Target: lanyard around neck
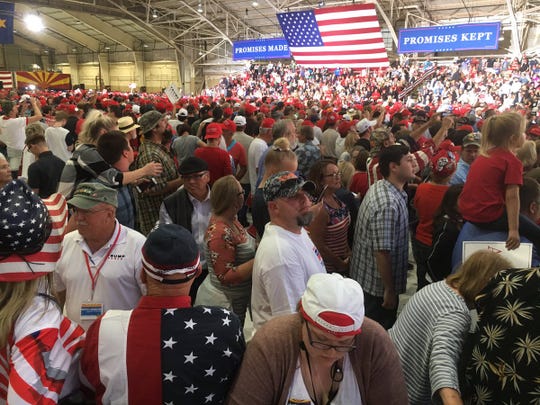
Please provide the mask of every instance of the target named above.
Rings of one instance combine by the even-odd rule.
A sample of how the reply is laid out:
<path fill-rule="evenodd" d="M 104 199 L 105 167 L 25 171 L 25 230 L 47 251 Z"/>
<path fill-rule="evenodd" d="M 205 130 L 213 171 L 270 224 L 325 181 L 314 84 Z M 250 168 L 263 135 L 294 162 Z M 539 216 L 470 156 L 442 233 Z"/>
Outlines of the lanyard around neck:
<path fill-rule="evenodd" d="M 91 281 L 92 294 L 91 299 L 93 300 L 95 289 L 101 270 L 107 261 L 109 257 L 116 245 L 118 241 L 121 231 L 121 226 L 119 223 L 118 231 L 114 240 L 111 246 L 97 267 L 95 274 L 92 273 L 90 266 L 89 259 L 89 255 L 85 252 L 84 252 L 85 261 L 88 273 L 90 277 Z"/>

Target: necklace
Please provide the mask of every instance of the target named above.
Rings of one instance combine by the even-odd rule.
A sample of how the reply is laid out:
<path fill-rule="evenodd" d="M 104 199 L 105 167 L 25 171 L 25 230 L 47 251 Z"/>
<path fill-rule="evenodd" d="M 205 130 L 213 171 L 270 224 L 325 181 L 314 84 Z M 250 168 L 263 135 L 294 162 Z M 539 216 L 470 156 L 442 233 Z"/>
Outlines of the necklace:
<path fill-rule="evenodd" d="M 315 405 L 329 405 L 338 393 L 339 385 L 343 379 L 343 372 L 342 367 L 339 360 L 336 360 L 332 365 L 330 369 L 331 385 L 328 394 L 328 400 L 325 402 L 323 402 L 324 398 L 323 396 L 318 396 L 315 389 L 314 378 L 311 366 L 310 358 L 307 350 L 304 350 L 307 362 L 313 398 L 310 394 L 311 399 Z"/>

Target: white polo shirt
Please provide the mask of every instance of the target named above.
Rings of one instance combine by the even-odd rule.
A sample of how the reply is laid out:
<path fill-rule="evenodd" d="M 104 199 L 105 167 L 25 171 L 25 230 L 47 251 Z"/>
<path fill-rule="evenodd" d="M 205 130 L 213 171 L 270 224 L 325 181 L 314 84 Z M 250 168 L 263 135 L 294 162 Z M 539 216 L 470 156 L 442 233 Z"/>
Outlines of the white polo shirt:
<path fill-rule="evenodd" d="M 93 320 L 81 320 L 81 306 L 85 303 L 103 304 L 103 312 L 110 309 L 125 310 L 134 309 L 146 289 L 140 278 L 142 266 L 142 247 L 146 239 L 142 234 L 127 227 L 120 225 L 117 220 L 115 229 L 111 238 L 102 248 L 93 253 L 77 230 L 67 234 L 64 239 L 62 253 L 55 270 L 55 286 L 57 291 L 66 291 L 65 313 L 72 320 L 78 323 L 86 329 L 92 324 Z M 87 254 L 91 272 L 96 274 L 96 268 L 102 263 L 114 242 L 119 231 L 118 239 L 114 247 L 109 253 L 96 281 L 94 293 L 92 295 L 92 281 L 86 263 L 85 253 Z"/>

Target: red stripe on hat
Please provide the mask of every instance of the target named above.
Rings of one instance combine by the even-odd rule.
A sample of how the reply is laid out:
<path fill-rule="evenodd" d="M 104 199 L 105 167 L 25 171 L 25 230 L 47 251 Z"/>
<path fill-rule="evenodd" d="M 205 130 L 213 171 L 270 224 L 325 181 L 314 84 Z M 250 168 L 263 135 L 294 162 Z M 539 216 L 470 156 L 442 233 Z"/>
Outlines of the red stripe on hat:
<path fill-rule="evenodd" d="M 328 329 L 326 326 L 322 325 L 313 319 L 304 311 L 301 302 L 300 304 L 300 311 L 305 319 L 318 329 L 331 334 L 337 337 L 350 336 L 356 335 L 361 333 L 361 327 L 356 330 L 353 330 L 345 332 L 340 332 Z M 345 316 L 348 320 L 345 324 L 341 325 L 320 317 L 324 320 L 329 323 L 333 323 L 337 327 L 345 327 L 350 325 L 354 325 L 354 320 L 347 315 L 329 311 L 324 312 L 329 313 L 335 314 L 340 316 L 338 322 L 344 322 Z"/>

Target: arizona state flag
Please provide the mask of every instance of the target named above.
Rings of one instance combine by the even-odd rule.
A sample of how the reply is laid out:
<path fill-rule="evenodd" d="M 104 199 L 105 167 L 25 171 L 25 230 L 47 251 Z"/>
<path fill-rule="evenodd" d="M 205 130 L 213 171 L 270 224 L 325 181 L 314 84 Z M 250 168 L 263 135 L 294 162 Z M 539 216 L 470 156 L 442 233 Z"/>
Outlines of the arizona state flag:
<path fill-rule="evenodd" d="M 14 41 L 13 30 L 14 8 L 14 4 L 12 3 L 0 2 L 0 44 L 12 44 Z"/>

